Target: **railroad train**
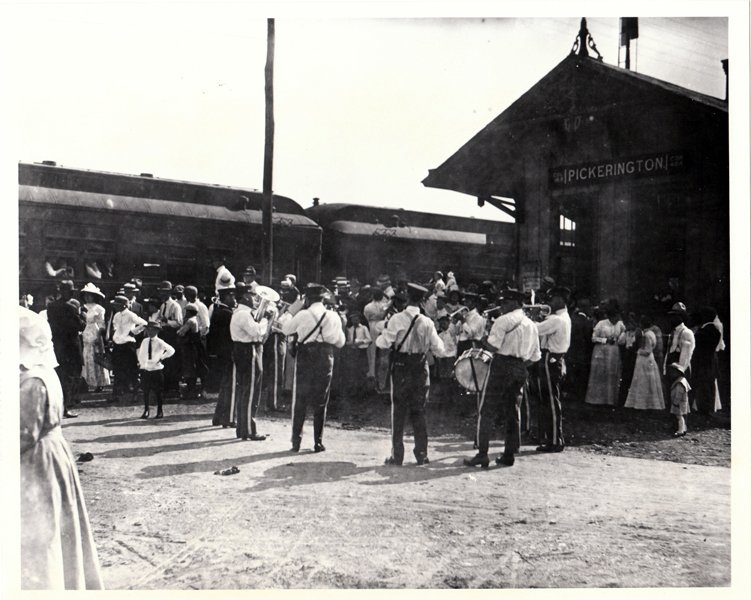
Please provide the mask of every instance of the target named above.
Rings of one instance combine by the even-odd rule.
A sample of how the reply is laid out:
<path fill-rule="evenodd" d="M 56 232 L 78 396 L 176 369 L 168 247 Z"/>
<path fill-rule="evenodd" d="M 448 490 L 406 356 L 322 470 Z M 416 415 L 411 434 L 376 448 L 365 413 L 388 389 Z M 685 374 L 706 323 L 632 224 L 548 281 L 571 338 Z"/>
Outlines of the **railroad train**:
<path fill-rule="evenodd" d="M 91 280 L 110 297 L 125 280 L 140 278 L 147 289 L 163 280 L 196 284 L 209 294 L 214 280 L 213 260 L 222 259 L 235 275 L 248 265 L 255 265 L 261 282 L 266 280 L 262 273 L 262 195 L 258 190 L 157 178 L 150 174 L 131 175 L 63 167 L 51 161 L 40 163 L 19 163 L 19 290 L 41 298 L 53 292 L 55 283 L 66 276 L 81 284 Z M 435 270 L 454 270 L 463 282 L 514 278 L 514 224 L 350 204 L 317 204 L 305 209 L 289 197 L 273 195 L 273 229 L 274 259 L 272 281 L 277 283 L 288 273 L 295 273 L 299 284 L 314 280 L 326 283 L 339 276 L 369 284 L 383 272 L 393 277 L 427 282 Z"/>

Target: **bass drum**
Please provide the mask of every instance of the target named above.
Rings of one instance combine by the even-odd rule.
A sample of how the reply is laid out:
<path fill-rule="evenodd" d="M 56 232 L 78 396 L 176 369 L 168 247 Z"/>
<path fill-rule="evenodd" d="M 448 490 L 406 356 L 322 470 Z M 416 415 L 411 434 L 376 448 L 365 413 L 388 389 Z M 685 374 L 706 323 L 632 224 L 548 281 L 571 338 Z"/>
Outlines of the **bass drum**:
<path fill-rule="evenodd" d="M 480 348 L 473 348 L 465 351 L 456 361 L 454 365 L 454 371 L 455 377 L 461 386 L 467 390 L 474 393 L 482 391 L 487 381 L 493 356 L 493 354 Z"/>

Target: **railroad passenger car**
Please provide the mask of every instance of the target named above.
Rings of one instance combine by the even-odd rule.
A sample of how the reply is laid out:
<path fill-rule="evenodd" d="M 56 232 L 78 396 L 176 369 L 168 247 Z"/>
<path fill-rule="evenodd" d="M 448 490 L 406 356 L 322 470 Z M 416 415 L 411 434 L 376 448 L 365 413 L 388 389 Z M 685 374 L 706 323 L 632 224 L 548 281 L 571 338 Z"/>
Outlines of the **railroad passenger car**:
<path fill-rule="evenodd" d="M 166 279 L 176 283 L 192 283 L 211 288 L 215 277 L 211 260 L 224 256 L 231 271 L 237 275 L 250 263 L 261 273 L 262 264 L 262 194 L 254 190 L 156 178 L 149 174 L 131 175 L 67 168 L 51 163 L 19 163 L 19 289 L 40 298 L 54 290 L 55 282 L 65 276 L 71 276 L 77 284 L 92 280 L 110 297 L 119 285 L 133 277 L 140 277 L 147 287 Z M 305 274 L 306 278 L 318 278 L 322 229 L 290 198 L 274 195 L 274 281 L 288 273 Z"/>

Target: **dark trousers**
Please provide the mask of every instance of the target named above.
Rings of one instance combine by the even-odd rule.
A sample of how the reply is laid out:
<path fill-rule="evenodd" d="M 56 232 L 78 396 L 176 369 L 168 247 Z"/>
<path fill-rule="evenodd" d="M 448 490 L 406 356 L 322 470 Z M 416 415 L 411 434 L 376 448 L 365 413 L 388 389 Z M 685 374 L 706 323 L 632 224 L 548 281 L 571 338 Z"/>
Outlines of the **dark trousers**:
<path fill-rule="evenodd" d="M 136 347 L 134 342 L 122 344 L 113 344 L 112 351 L 112 362 L 114 379 L 113 390 L 113 395 L 116 396 L 131 391 L 135 391 L 138 381 L 138 362 L 136 352 Z"/>
<path fill-rule="evenodd" d="M 73 362 L 67 362 L 59 365 L 55 370 L 60 381 L 63 394 L 63 402 L 65 411 L 74 404 L 76 392 L 81 374 L 81 370 L 82 366 Z"/>
<path fill-rule="evenodd" d="M 314 427 L 314 443 L 321 444 L 326 415 L 326 410 L 329 398 L 334 364 L 333 346 L 325 343 L 311 343 L 298 346 L 295 373 L 295 383 L 293 389 L 292 412 L 292 446 L 299 446 L 302 438 L 302 430 L 309 404 L 313 409 Z"/>
<path fill-rule="evenodd" d="M 267 409 L 276 409 L 280 407 L 281 403 L 281 399 L 284 383 L 284 364 L 287 346 L 285 337 L 281 334 L 273 333 L 269 337 L 265 343 L 263 349 L 263 385 L 262 394 L 264 398 L 265 405 Z"/>
<path fill-rule="evenodd" d="M 159 411 L 162 411 L 162 404 L 164 384 L 164 377 L 163 370 L 157 370 L 153 371 L 141 370 L 141 385 L 143 393 L 145 409 L 149 408 L 151 396 L 153 395 Z"/>
<path fill-rule="evenodd" d="M 405 421 L 408 415 L 412 426 L 415 442 L 414 449 L 414 455 L 418 460 L 427 456 L 428 436 L 425 410 L 428 399 L 430 388 L 429 372 L 425 355 L 410 355 L 399 353 L 395 353 L 392 360 L 391 377 L 391 387 L 392 457 L 396 463 L 402 463 L 404 456 L 403 434 Z"/>
<path fill-rule="evenodd" d="M 535 385 L 535 393 L 539 402 L 538 423 L 538 432 L 539 440 L 542 445 L 552 445 L 561 446 L 565 445 L 562 428 L 562 410 L 560 394 L 560 386 L 563 375 L 564 355 L 552 353 L 542 349 L 542 359 L 536 364 Z"/>
<path fill-rule="evenodd" d="M 160 336 L 164 341 L 175 349 L 175 353 L 170 357 L 163 360 L 164 370 L 165 391 L 178 391 L 182 372 L 182 354 L 175 328 L 164 326 L 161 331 Z"/>
<path fill-rule="evenodd" d="M 237 407 L 236 436 L 245 439 L 257 433 L 255 418 L 260 397 L 263 369 L 262 343 L 248 343 L 234 342 L 233 347 L 234 377 L 234 401 Z"/>
<path fill-rule="evenodd" d="M 478 415 L 477 433 L 479 454 L 488 454 L 490 439 L 495 423 L 495 416 L 502 412 L 505 422 L 504 454 L 511 455 L 520 448 L 520 404 L 522 397 L 522 390 L 528 374 L 523 359 L 496 354 L 493 360 L 486 387 L 481 397 Z"/>
<path fill-rule="evenodd" d="M 213 425 L 218 425 L 229 426 L 235 422 L 235 408 L 233 404 L 234 379 L 233 377 L 234 365 L 231 356 L 216 357 L 215 367 L 219 372 L 219 390 L 217 403 L 212 421 Z"/>

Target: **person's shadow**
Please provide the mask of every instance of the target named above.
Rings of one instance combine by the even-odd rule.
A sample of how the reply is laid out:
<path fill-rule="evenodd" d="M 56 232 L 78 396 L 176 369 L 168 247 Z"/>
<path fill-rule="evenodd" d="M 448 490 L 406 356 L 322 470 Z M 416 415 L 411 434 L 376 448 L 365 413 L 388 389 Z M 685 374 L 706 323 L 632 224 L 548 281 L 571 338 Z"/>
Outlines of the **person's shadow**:
<path fill-rule="evenodd" d="M 230 466 L 247 465 L 266 460 L 288 456 L 290 455 L 289 451 L 277 451 L 260 454 L 252 454 L 247 456 L 215 460 L 200 461 L 185 463 L 157 465 L 149 465 L 142 468 L 140 472 L 135 475 L 136 478 L 145 479 L 202 472 L 208 472 L 212 473 L 226 468 Z M 231 440 L 247 444 L 249 443 L 235 440 Z"/>

